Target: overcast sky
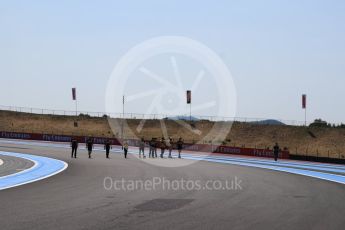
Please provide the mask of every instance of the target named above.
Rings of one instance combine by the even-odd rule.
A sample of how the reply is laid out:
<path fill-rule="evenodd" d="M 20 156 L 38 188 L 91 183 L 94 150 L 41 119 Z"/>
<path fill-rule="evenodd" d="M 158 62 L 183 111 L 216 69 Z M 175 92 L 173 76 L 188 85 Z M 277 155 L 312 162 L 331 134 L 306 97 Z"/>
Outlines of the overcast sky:
<path fill-rule="evenodd" d="M 4 105 L 73 110 L 74 105 L 71 99 L 71 87 L 76 86 L 78 90 L 78 101 L 80 110 L 91 111 L 105 111 L 105 96 L 108 80 L 114 68 L 123 55 L 134 46 L 150 38 L 167 35 L 188 37 L 204 44 L 215 52 L 224 62 L 232 74 L 237 94 L 237 117 L 256 117 L 292 120 L 304 120 L 304 113 L 301 107 L 301 95 L 305 92 L 308 96 L 308 119 L 322 118 L 330 122 L 345 122 L 345 74 L 345 1 L 317 0 L 232 1 L 228 0 L 210 1 L 191 0 L 171 1 L 166 0 L 120 1 L 9 1 L 2 0 L 0 4 L 0 105 Z M 209 90 L 201 84 L 201 88 L 193 96 L 193 100 L 206 101 L 205 97 L 214 94 L 214 90 Z M 197 74 L 181 74 L 187 89 Z M 129 112 L 148 112 L 139 103 L 128 108 Z M 148 88 L 132 79 L 131 83 L 137 89 Z M 200 115 L 215 115 L 211 108 L 200 112 Z M 172 71 L 157 64 L 158 71 Z M 183 57 L 176 61 L 183 67 Z M 149 104 L 151 100 L 148 96 L 145 100 Z M 194 72 L 186 67 L 185 71 Z"/>

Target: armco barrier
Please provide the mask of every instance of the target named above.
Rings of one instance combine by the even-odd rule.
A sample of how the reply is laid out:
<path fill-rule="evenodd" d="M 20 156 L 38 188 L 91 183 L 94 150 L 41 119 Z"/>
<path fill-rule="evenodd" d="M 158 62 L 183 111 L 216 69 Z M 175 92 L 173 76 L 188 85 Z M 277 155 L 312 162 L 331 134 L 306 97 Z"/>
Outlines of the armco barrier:
<path fill-rule="evenodd" d="M 267 157 L 273 157 L 273 152 L 272 150 L 245 148 L 226 146 L 218 146 L 203 144 L 190 144 L 186 143 L 183 148 L 190 151 L 203 152 L 210 152 L 223 154 L 242 155 L 248 156 Z M 2 131 L 0 134 L 0 138 L 12 139 L 33 140 L 45 141 L 56 142 L 71 142 L 72 138 L 77 139 L 79 143 L 85 143 L 88 138 L 91 138 L 87 136 L 78 136 L 56 135 L 46 134 L 28 133 L 8 132 Z M 91 137 L 95 144 L 104 144 L 107 140 L 111 141 L 113 145 L 121 145 L 119 140 L 115 138 Z M 281 151 L 279 158 L 287 159 L 291 157 L 288 151 Z M 131 139 L 127 140 L 130 146 L 139 146 L 139 140 Z"/>
<path fill-rule="evenodd" d="M 8 132 L 0 132 L 0 138 L 14 139 L 31 140 L 47 141 L 54 142 L 71 142 L 72 139 L 77 139 L 79 143 L 86 143 L 86 139 L 91 138 L 87 136 L 76 136 L 58 135 L 46 134 L 28 133 Z M 104 144 L 106 140 L 110 140 L 114 145 L 120 145 L 120 143 L 117 139 L 113 138 L 112 138 L 91 137 L 92 138 L 95 144 Z"/>
<path fill-rule="evenodd" d="M 222 146 L 215 146 L 203 144 L 185 144 L 185 149 L 192 151 L 206 152 L 210 152 L 223 154 L 242 155 L 248 156 L 267 157 L 273 157 L 273 150 L 263 149 L 245 148 L 226 146 L 220 145 Z M 289 159 L 290 155 L 288 151 L 281 151 L 279 155 L 279 158 L 285 159 Z"/>

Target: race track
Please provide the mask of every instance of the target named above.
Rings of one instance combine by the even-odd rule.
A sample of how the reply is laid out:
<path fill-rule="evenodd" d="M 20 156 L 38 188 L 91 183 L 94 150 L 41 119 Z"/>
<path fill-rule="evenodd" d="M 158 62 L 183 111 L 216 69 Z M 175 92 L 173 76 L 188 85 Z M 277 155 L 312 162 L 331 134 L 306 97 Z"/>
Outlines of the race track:
<path fill-rule="evenodd" d="M 25 159 L 11 156 L 7 156 L 1 155 L 0 164 L 1 165 L 0 170 L 0 177 L 20 172 L 30 168 L 35 164 L 33 162 Z"/>
<path fill-rule="evenodd" d="M 12 152 L 6 152 L 0 151 L 0 157 L 6 159 L 5 164 L 0 167 L 0 173 L 4 174 L 0 178 L 0 191 L 3 190 L 35 182 L 55 175 L 67 169 L 68 165 L 67 163 L 59 160 L 46 157 L 33 155 L 29 154 L 24 154 Z"/>
<path fill-rule="evenodd" d="M 80 150 L 77 159 L 70 159 L 70 149 L 9 143 L 1 143 L 0 151 L 23 153 L 53 158 L 67 162 L 69 166 L 66 170 L 52 177 L 22 186 L 0 191 L 0 219 L 1 229 L 343 229 L 345 222 L 345 185 L 317 178 L 273 170 L 214 162 L 200 161 L 190 165 L 176 168 L 158 167 L 137 159 L 133 156 L 125 160 L 121 154 L 111 153 L 111 159 L 105 159 L 104 152 L 96 151 L 92 159 L 87 159 L 85 150 Z M 151 180 L 156 177 L 165 178 L 171 181 L 185 179 L 204 183 L 211 180 L 227 181 L 239 180 L 242 187 L 237 189 L 211 191 L 207 190 L 167 189 L 158 188 L 150 191 L 139 190 L 127 191 L 104 188 L 104 178 L 131 180 Z M 330 172 L 343 178 L 343 167 L 327 167 L 315 171 L 327 176 Z M 158 161 L 165 161 L 169 159 L 154 159 Z M 183 159 L 180 161 L 189 161 L 193 159 Z M 283 166 L 275 167 L 279 170 Z M 308 165 L 303 167 L 313 167 Z"/>

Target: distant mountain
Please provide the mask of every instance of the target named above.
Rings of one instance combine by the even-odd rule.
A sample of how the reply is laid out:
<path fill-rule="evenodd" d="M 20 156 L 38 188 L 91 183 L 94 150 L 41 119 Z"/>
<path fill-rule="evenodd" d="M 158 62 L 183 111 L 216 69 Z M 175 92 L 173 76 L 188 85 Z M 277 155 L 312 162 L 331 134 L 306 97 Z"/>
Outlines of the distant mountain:
<path fill-rule="evenodd" d="M 189 121 L 191 119 L 193 121 L 197 121 L 201 120 L 197 118 L 192 116 L 193 117 L 187 116 L 176 116 L 172 117 L 167 117 L 164 119 L 173 120 L 182 120 Z"/>
<path fill-rule="evenodd" d="M 264 125 L 287 125 L 285 124 L 284 123 L 277 120 L 271 119 L 266 119 L 268 120 L 264 120 L 251 122 L 249 122 L 253 124 Z"/>

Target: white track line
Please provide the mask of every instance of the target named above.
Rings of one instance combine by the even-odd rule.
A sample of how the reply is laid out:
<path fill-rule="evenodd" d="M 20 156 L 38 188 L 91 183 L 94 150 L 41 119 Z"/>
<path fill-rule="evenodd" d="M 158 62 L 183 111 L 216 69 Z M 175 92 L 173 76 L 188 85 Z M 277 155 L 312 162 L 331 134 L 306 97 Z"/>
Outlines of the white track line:
<path fill-rule="evenodd" d="M 27 178 L 22 179 L 19 183 L 7 183 L 9 184 L 4 186 L 0 187 L 0 191 L 2 190 L 20 186 L 42 180 L 53 176 L 67 169 L 68 165 L 66 162 L 59 160 L 51 158 L 38 156 L 29 154 L 16 153 L 12 152 L 4 152 L 0 151 L 0 155 L 10 156 L 22 158 L 30 161 L 34 162 L 34 166 L 30 168 L 20 172 L 0 177 L 1 178 L 3 184 L 6 179 L 13 177 L 20 176 L 29 176 L 28 180 Z M 47 164 L 46 160 L 52 160 L 56 162 L 62 163 L 63 167 L 62 167 L 56 171 L 53 171 L 49 172 L 50 167 L 45 164 Z M 50 173 L 46 174 L 47 172 L 42 171 L 42 170 L 46 170 Z M 30 174 L 31 172 L 34 176 L 33 177 L 32 174 L 30 179 Z M 40 172 L 42 175 L 38 178 Z M 40 171 L 36 170 L 41 170 L 41 172 Z"/>

